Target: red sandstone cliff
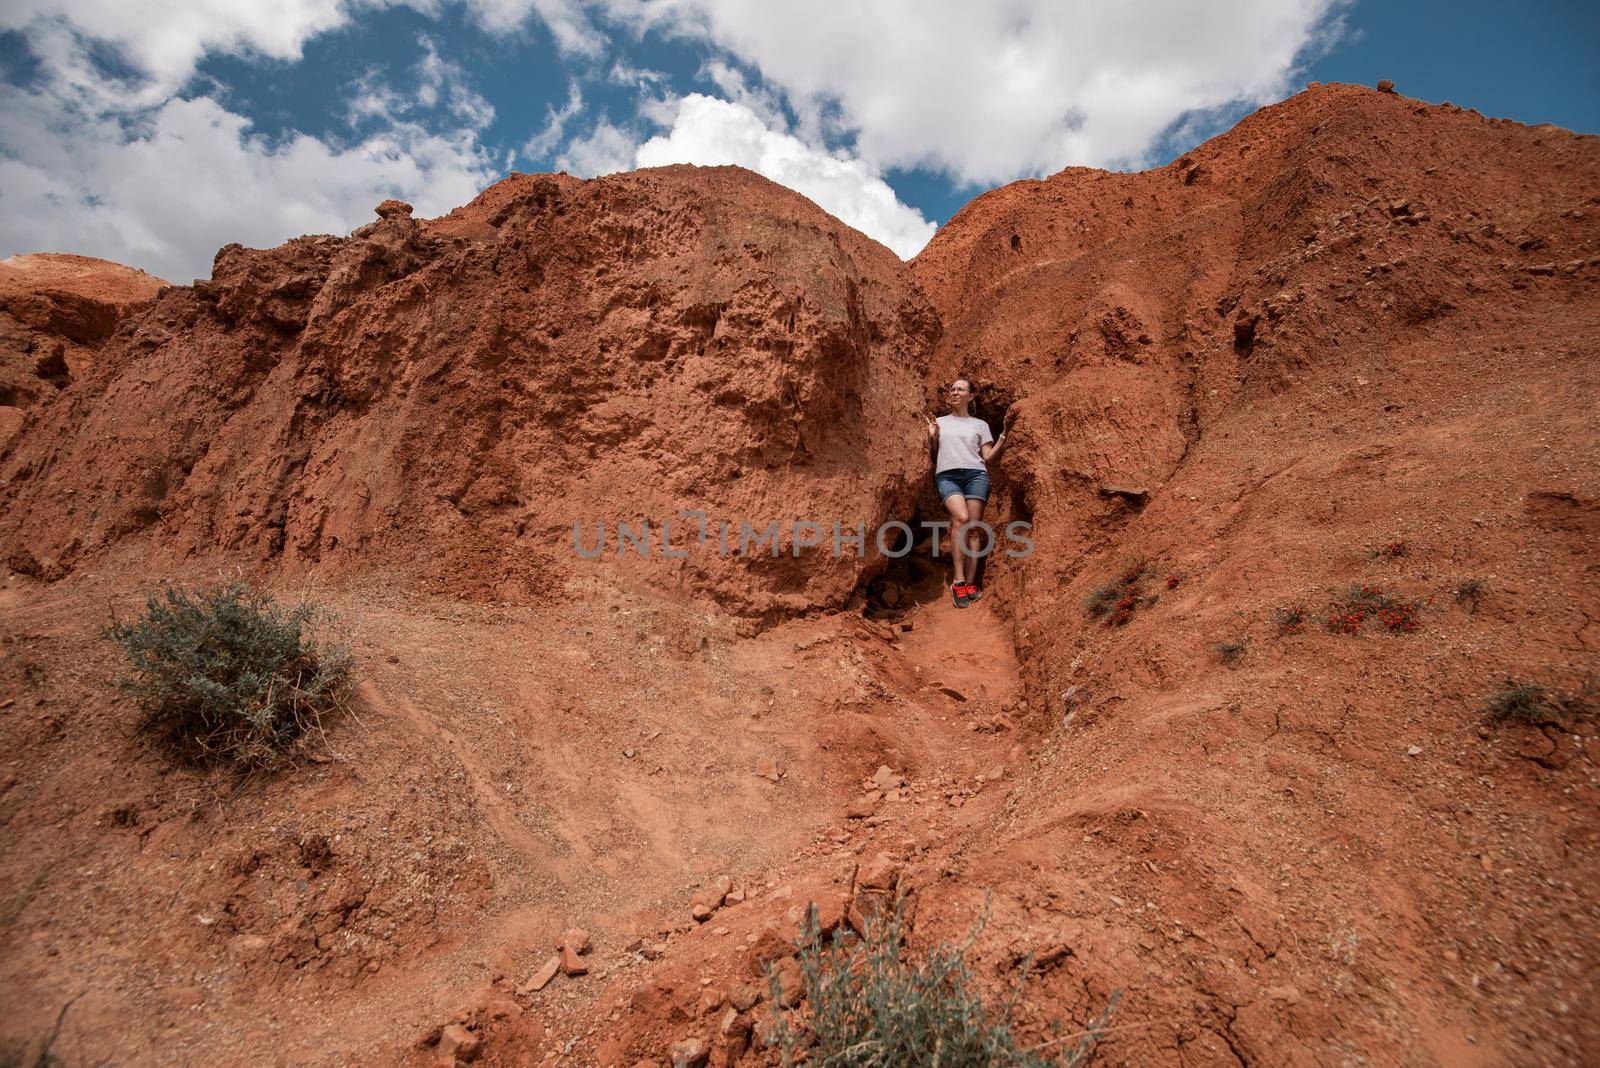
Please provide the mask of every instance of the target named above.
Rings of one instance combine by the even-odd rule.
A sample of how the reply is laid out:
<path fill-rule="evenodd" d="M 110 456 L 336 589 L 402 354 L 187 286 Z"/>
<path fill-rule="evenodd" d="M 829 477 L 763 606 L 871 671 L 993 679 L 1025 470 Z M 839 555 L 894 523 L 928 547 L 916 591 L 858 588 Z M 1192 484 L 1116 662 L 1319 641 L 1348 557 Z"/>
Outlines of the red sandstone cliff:
<path fill-rule="evenodd" d="M 593 574 L 572 550 L 572 523 L 584 522 L 589 545 L 604 521 L 614 556 L 617 520 L 653 522 L 657 558 L 640 568 L 652 582 L 699 591 L 740 616 L 773 617 L 843 601 L 871 565 L 855 553 L 796 561 L 786 538 L 781 559 L 723 557 L 714 535 L 679 561 L 660 561 L 660 523 L 689 508 L 733 525 L 808 520 L 876 523 L 905 511 L 920 463 L 915 403 L 936 321 L 897 258 L 793 193 L 744 170 L 676 167 L 592 180 L 516 175 L 444 218 L 420 222 L 398 203 L 348 238 L 302 237 L 274 250 L 222 249 L 210 280 L 172 289 L 112 340 L 91 372 L 0 459 L 4 488 L 0 546 L 18 570 L 58 578 L 83 558 L 137 533 L 158 553 L 227 554 L 325 573 L 392 566 L 458 596 L 522 599 L 555 574 Z M 679 548 L 697 522 L 680 520 L 673 542 Z"/>

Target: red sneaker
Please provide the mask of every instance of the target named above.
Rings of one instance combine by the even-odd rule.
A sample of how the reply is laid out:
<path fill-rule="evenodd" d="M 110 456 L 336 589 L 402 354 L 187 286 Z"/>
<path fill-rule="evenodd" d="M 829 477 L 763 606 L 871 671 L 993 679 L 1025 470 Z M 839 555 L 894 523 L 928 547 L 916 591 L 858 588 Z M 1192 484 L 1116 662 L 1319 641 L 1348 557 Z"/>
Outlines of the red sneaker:
<path fill-rule="evenodd" d="M 952 584 L 950 588 L 953 603 L 956 608 L 965 608 L 969 602 L 969 598 L 966 591 L 970 588 L 964 583 Z"/>
<path fill-rule="evenodd" d="M 978 601 L 982 595 L 978 587 L 971 582 L 964 584 L 963 589 L 966 597 L 969 604 Z"/>

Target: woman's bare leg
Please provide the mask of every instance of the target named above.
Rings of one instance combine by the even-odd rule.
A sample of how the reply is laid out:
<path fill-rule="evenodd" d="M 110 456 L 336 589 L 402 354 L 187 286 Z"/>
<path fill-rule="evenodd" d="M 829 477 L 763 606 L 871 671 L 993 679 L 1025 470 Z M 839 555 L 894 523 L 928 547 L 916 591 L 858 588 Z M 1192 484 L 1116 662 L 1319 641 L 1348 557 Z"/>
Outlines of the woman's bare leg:
<path fill-rule="evenodd" d="M 953 493 L 943 501 L 952 521 L 950 544 L 954 570 L 954 584 L 960 584 L 966 581 L 964 567 L 964 553 L 959 533 L 961 526 L 968 521 L 968 501 L 958 493 Z"/>
<path fill-rule="evenodd" d="M 992 538 L 985 539 L 982 531 L 974 526 L 966 532 L 966 536 L 963 540 L 968 558 L 966 566 L 967 581 L 975 583 L 979 573 L 980 556 L 978 550 L 986 540 L 990 543 L 988 549 L 993 549 Z M 978 498 L 967 498 L 966 502 L 968 517 L 967 522 L 974 524 L 982 520 L 986 501 Z"/>

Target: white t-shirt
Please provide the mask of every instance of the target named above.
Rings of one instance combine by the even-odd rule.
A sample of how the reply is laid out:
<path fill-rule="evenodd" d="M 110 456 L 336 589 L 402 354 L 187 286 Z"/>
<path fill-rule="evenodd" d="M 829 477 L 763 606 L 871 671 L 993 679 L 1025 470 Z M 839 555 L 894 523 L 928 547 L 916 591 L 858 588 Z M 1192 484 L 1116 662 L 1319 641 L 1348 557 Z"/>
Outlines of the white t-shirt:
<path fill-rule="evenodd" d="M 984 420 L 971 416 L 944 415 L 935 419 L 939 427 L 938 449 L 936 473 L 956 469 L 986 469 L 979 447 L 994 440 L 988 424 Z"/>

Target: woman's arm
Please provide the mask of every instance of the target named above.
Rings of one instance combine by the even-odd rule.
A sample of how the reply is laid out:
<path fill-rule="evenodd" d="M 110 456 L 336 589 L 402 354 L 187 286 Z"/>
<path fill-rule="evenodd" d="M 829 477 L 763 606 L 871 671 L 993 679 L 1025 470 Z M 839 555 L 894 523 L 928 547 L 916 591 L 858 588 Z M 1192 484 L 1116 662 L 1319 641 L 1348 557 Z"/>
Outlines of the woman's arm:
<path fill-rule="evenodd" d="M 1002 452 L 1005 446 L 1009 429 L 1015 418 L 1015 409 L 1007 412 L 1000 435 L 991 443 L 980 446 L 980 454 L 985 462 L 987 463 Z"/>

